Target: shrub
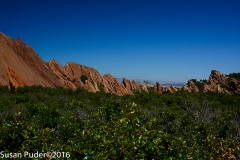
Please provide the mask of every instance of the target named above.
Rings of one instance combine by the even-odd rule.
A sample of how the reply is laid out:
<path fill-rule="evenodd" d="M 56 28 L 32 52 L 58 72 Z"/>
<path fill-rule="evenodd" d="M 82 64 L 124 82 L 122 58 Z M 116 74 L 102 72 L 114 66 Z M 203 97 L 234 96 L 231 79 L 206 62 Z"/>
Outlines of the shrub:
<path fill-rule="evenodd" d="M 86 79 L 87 81 L 88 79 L 85 75 L 81 75 L 80 80 L 81 78 L 82 83 L 85 84 L 86 83 Z"/>

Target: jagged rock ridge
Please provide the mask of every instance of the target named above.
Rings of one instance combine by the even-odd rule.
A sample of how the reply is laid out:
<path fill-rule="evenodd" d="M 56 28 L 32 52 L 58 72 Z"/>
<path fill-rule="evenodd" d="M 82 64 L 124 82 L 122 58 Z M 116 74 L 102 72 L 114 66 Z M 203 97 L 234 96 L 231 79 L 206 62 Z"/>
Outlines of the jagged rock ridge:
<path fill-rule="evenodd" d="M 210 75 L 209 78 L 206 83 L 201 82 L 199 83 L 202 83 L 203 87 L 201 91 L 206 92 L 211 92 L 226 93 L 230 94 L 231 93 L 239 93 L 240 91 L 240 82 L 237 80 L 233 78 L 231 78 L 220 72 L 216 70 L 212 70 Z M 182 87 L 182 90 L 190 92 L 199 92 L 199 89 L 196 85 L 192 80 L 189 80 L 187 84 Z"/>
<path fill-rule="evenodd" d="M 0 86 L 16 87 L 23 86 L 40 85 L 46 87 L 61 87 L 74 89 L 81 88 L 85 89 L 91 92 L 95 92 L 100 91 L 101 87 L 106 93 L 113 93 L 119 95 L 132 94 L 135 90 L 148 92 L 147 85 L 141 85 L 124 77 L 122 83 L 119 83 L 117 79 L 108 74 L 101 76 L 99 72 L 95 69 L 71 62 L 68 63 L 64 66 L 62 66 L 55 60 L 45 63 L 32 48 L 23 42 L 18 38 L 15 40 L 0 32 Z M 236 93 L 240 92 L 240 82 L 223 74 L 216 70 L 212 70 L 208 80 L 205 84 L 204 82 L 202 91 L 205 92 L 213 91 L 215 92 Z M 173 93 L 178 91 L 178 89 L 172 86 L 163 88 L 159 82 L 157 82 L 153 89 L 158 93 Z M 193 81 L 189 80 L 187 84 L 182 87 L 182 90 L 190 92 L 197 92 L 200 90 Z"/>
<path fill-rule="evenodd" d="M 221 92 L 228 93 L 232 93 L 230 92 L 236 93 L 240 92 L 240 82 L 237 80 L 233 78 L 231 78 L 220 72 L 216 70 L 212 70 L 210 76 L 209 75 L 209 79 L 204 85 L 203 92 L 213 91 L 221 93 Z"/>
<path fill-rule="evenodd" d="M 188 83 L 182 87 L 182 90 L 189 92 L 198 92 L 199 90 L 197 86 L 195 85 L 193 81 L 189 80 L 188 79 Z"/>
<path fill-rule="evenodd" d="M 36 85 L 40 85 L 46 87 L 61 87 L 75 89 L 79 88 L 83 88 L 91 92 L 95 92 L 100 91 L 101 86 L 105 92 L 110 93 L 119 94 L 117 95 L 133 94 L 133 90 L 140 90 L 147 91 L 146 87 L 142 86 L 142 87 L 134 81 L 130 81 L 124 78 L 122 83 L 120 83 L 114 78 L 109 74 L 101 76 L 99 72 L 95 69 L 71 62 L 67 63 L 64 67 L 59 64 L 56 60 L 52 60 L 46 64 L 31 47 L 24 43 L 18 38 L 15 41 L 11 38 L 0 32 L 0 85 L 6 85 L 10 87 L 17 87 L 27 85 L 27 86 Z M 81 78 L 87 78 L 84 80 Z"/>

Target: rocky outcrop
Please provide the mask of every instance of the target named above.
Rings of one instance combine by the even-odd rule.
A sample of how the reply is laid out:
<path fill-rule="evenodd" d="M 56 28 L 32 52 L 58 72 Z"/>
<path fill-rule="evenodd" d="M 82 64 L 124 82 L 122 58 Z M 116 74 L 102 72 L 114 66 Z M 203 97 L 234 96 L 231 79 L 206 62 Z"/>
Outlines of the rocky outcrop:
<path fill-rule="evenodd" d="M 123 82 L 122 83 L 124 88 L 127 93 L 132 94 L 132 89 L 133 87 L 131 81 L 125 78 L 123 78 Z"/>
<path fill-rule="evenodd" d="M 205 92 L 209 92 L 209 91 L 222 93 L 222 92 L 226 93 L 230 93 L 232 92 L 236 93 L 240 92 L 240 82 L 237 80 L 233 78 L 228 77 L 220 72 L 216 70 L 212 70 L 210 76 L 209 75 L 209 80 L 204 84 L 203 91 Z"/>
<path fill-rule="evenodd" d="M 145 91 L 149 91 L 145 85 L 141 85 L 124 77 L 122 83 L 119 82 L 109 74 L 102 76 L 100 74 L 97 70 L 89 67 L 71 62 L 68 63 L 63 67 L 55 60 L 45 63 L 32 48 L 23 42 L 18 38 L 15 40 L 0 32 L 0 86 L 4 86 L 6 85 L 12 87 L 39 85 L 46 87 L 61 87 L 74 89 L 81 88 L 91 92 L 96 92 L 100 91 L 100 86 L 105 92 L 119 95 L 132 94 L 134 90 Z M 240 92 L 240 82 L 234 78 L 230 78 L 216 70 L 213 70 L 210 75 L 209 79 L 202 87 L 203 81 L 200 85 L 200 89 L 206 92 L 212 91 L 229 93 L 234 92 Z M 158 93 L 171 93 L 178 92 L 176 88 L 172 86 L 163 88 L 158 81 L 154 87 L 154 91 Z M 199 90 L 193 81 L 189 80 L 187 85 L 183 85 L 182 89 L 189 92 L 198 92 Z"/>
<path fill-rule="evenodd" d="M 47 63 L 48 66 L 51 70 L 57 77 L 61 83 L 65 85 L 64 87 L 74 89 L 76 89 L 78 85 L 76 85 L 74 84 L 75 80 L 74 78 L 70 76 L 66 70 L 55 60 L 54 59 Z M 82 84 L 81 86 L 83 86 Z"/>
<path fill-rule="evenodd" d="M 132 95 L 133 94 L 131 90 L 127 87 L 123 86 L 125 85 L 121 83 L 119 83 L 117 79 L 112 77 L 110 74 L 107 74 L 103 76 L 103 83 L 102 83 L 104 91 L 107 93 L 116 93 L 118 95 L 123 95 L 128 94 Z"/>
<path fill-rule="evenodd" d="M 199 92 L 199 90 L 197 86 L 195 85 L 193 81 L 189 80 L 188 79 L 188 83 L 182 87 L 182 90 L 189 92 Z"/>
<path fill-rule="evenodd" d="M 156 86 L 155 84 L 153 89 L 155 93 L 156 92 L 161 94 L 162 92 L 163 94 L 163 88 L 161 86 L 160 82 L 156 82 Z"/>
<path fill-rule="evenodd" d="M 114 78 L 109 74 L 106 75 L 102 77 L 98 71 L 92 68 L 81 65 L 71 62 L 67 63 L 65 67 L 63 67 L 55 60 L 53 60 L 47 63 L 49 67 L 59 79 L 62 83 L 66 84 L 67 87 L 74 89 L 79 88 L 83 88 L 90 92 L 95 92 L 100 91 L 100 86 L 102 86 L 105 92 L 108 93 L 112 93 L 120 95 L 131 94 L 132 94 L 132 90 L 138 87 L 137 84 L 132 83 L 132 82 L 125 78 L 123 79 L 123 83 L 120 83 Z M 86 80 L 82 80 L 81 78 L 82 76 L 86 76 Z"/>
<path fill-rule="evenodd" d="M 72 82 L 76 87 L 77 88 L 84 88 L 84 84 L 81 80 L 81 76 L 83 75 L 81 68 L 81 65 L 71 62 L 68 62 L 64 67 L 64 69 L 66 72 L 68 76 L 68 80 Z"/>
<path fill-rule="evenodd" d="M 174 93 L 178 91 L 178 89 L 176 87 L 172 86 L 168 86 L 164 88 L 164 93 Z"/>
<path fill-rule="evenodd" d="M 122 82 L 125 88 L 131 89 L 132 87 L 131 81 L 125 78 L 124 77 Z"/>
<path fill-rule="evenodd" d="M 133 80 L 131 83 L 132 87 L 131 89 L 132 91 L 136 90 L 137 91 L 141 91 L 141 87 L 140 86 L 137 82 Z"/>
<path fill-rule="evenodd" d="M 7 73 L 9 72 L 9 71 L 8 67 L 11 66 L 11 68 L 21 79 L 21 80 L 24 84 L 29 86 L 34 85 L 40 85 L 46 87 L 46 86 L 51 87 L 63 86 L 61 82 L 59 82 L 56 76 L 51 72 L 46 64 L 41 59 L 32 48 L 27 45 L 20 40 L 19 38 L 15 40 L 7 36 L 2 33 L 0 33 L 0 76 L 1 80 L 0 80 L 3 85 L 9 85 L 9 77 Z"/>
<path fill-rule="evenodd" d="M 100 75 L 98 71 L 92 68 L 81 65 L 71 62 L 67 63 L 65 67 L 62 67 L 57 61 L 53 60 L 48 63 L 48 65 L 49 67 L 60 80 L 63 83 L 70 88 L 74 89 L 79 88 L 83 88 L 89 91 L 90 92 L 95 92 L 100 91 L 99 86 L 100 85 L 101 85 L 103 81 L 103 77 Z M 87 78 L 86 79 L 82 79 L 81 77 L 83 76 Z M 114 92 L 109 92 L 112 93 Z"/>
<path fill-rule="evenodd" d="M 12 67 L 9 66 L 8 69 L 7 76 L 8 74 L 9 82 L 9 86 L 12 88 L 22 87 L 26 85 L 23 81 L 19 76 L 19 75 L 16 74 Z"/>
<path fill-rule="evenodd" d="M 148 92 L 148 90 L 145 84 L 144 83 L 141 87 L 141 91 Z"/>
<path fill-rule="evenodd" d="M 46 64 L 31 47 L 24 43 L 18 38 L 14 40 L 0 32 L 0 85 L 4 87 L 4 85 L 17 87 L 27 85 L 27 86 L 36 85 L 40 85 L 46 87 L 61 87 L 75 89 L 79 88 L 83 88 L 91 92 L 95 92 L 100 91 L 99 87 L 102 86 L 107 93 L 111 93 L 120 95 L 131 94 L 133 90 L 141 90 L 140 86 L 134 81 L 130 81 L 125 78 L 123 82 L 124 83 L 120 83 L 114 78 L 109 74 L 101 76 L 99 72 L 95 69 L 71 62 L 67 63 L 64 67 L 59 64 L 56 60 L 52 60 Z"/>
<path fill-rule="evenodd" d="M 196 81 L 196 82 L 203 92 L 211 92 L 226 93 L 230 94 L 232 93 L 236 93 L 240 92 L 240 81 L 239 81 L 224 74 L 216 70 L 212 70 L 208 80 L 207 82 L 199 81 L 201 82 Z M 182 90 L 190 92 L 198 92 L 199 90 L 199 89 L 195 84 L 193 81 L 189 80 L 187 85 L 182 86 Z"/>
<path fill-rule="evenodd" d="M 82 74 L 88 78 L 86 79 L 88 79 L 86 84 L 85 85 L 88 89 L 89 87 L 93 89 L 89 90 L 89 91 L 94 92 L 100 91 L 99 87 L 97 86 L 100 84 L 102 84 L 102 77 L 98 71 L 92 68 L 84 66 L 85 65 L 82 65 L 80 66 Z"/>
<path fill-rule="evenodd" d="M 134 81 L 135 80 L 131 81 L 125 78 L 124 77 L 122 82 L 124 86 L 124 87 L 132 91 L 141 91 L 141 88 L 139 84 L 138 84 Z"/>
<path fill-rule="evenodd" d="M 39 79 L 41 76 L 42 81 L 45 85 L 46 86 L 55 86 L 55 87 L 59 86 L 63 86 L 63 84 L 58 81 L 55 75 L 51 72 L 46 64 L 31 47 L 24 43 L 18 38 L 10 45 L 10 46 L 15 53 L 17 55 L 21 58 L 25 65 L 26 66 L 30 67 L 35 73 L 38 77 Z M 28 77 L 28 76 L 29 75 L 25 76 Z"/>

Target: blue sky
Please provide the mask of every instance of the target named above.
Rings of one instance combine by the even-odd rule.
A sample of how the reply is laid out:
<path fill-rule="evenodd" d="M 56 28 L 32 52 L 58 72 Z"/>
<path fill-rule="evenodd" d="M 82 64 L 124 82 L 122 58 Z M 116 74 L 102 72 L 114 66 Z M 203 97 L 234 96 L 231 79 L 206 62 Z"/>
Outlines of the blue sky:
<path fill-rule="evenodd" d="M 95 68 L 103 75 L 109 73 L 117 78 L 125 77 L 129 79 L 139 79 L 188 82 L 186 81 L 191 78 L 202 79 L 207 79 L 212 69 L 220 70 L 223 73 L 240 72 L 240 1 L 238 0 L 126 0 L 13 0 L 0 0 L 0 31 L 13 38 L 19 37 L 26 43 L 35 49 L 38 54 L 45 61 L 55 59 L 63 65 L 67 62 L 74 62 Z"/>

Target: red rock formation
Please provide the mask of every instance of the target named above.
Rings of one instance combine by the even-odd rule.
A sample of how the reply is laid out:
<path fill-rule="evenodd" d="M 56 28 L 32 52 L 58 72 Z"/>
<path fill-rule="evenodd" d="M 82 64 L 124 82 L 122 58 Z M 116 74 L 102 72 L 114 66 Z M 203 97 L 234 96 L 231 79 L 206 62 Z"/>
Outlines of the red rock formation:
<path fill-rule="evenodd" d="M 81 69 L 81 65 L 71 62 L 67 63 L 64 67 L 64 71 L 65 70 L 68 76 L 68 80 L 72 82 L 77 88 L 84 88 L 84 85 L 82 81 L 81 82 L 81 77 L 83 74 Z"/>
<path fill-rule="evenodd" d="M 37 54 L 31 47 L 24 43 L 18 38 L 12 43 L 11 47 L 18 56 L 24 61 L 25 65 L 29 66 L 31 69 L 35 71 L 38 76 L 38 79 L 40 76 L 46 86 L 55 86 L 55 87 L 59 86 L 63 86 L 56 78 L 56 76 L 51 72 L 46 64 Z"/>
<path fill-rule="evenodd" d="M 9 65 L 7 74 L 9 79 L 9 83 L 10 87 L 14 87 L 15 88 L 20 86 L 21 87 L 25 86 L 26 85 L 19 76 L 19 75 L 16 74 L 12 67 L 10 67 Z"/>
<path fill-rule="evenodd" d="M 125 78 L 124 77 L 122 82 L 124 86 L 126 89 L 127 90 L 131 90 L 126 92 L 135 91 L 141 91 L 141 89 L 140 85 L 133 80 L 132 82 L 129 80 Z"/>
<path fill-rule="evenodd" d="M 51 70 L 57 77 L 61 83 L 65 85 L 64 87 L 74 89 L 78 88 L 73 83 L 75 79 L 69 75 L 68 76 L 68 72 L 65 70 L 64 69 L 57 61 L 53 59 L 54 60 L 52 60 L 46 64 L 48 65 L 48 66 Z"/>
<path fill-rule="evenodd" d="M 182 90 L 189 92 L 199 92 L 199 90 L 197 86 L 195 85 L 193 81 L 189 80 L 188 79 L 188 83 L 182 87 Z"/>
<path fill-rule="evenodd" d="M 122 82 L 125 88 L 131 89 L 132 88 L 132 84 L 131 84 L 130 80 L 129 80 L 125 78 L 124 77 Z"/>
<path fill-rule="evenodd" d="M 100 91 L 99 87 L 97 86 L 101 84 L 102 84 L 102 77 L 98 71 L 92 68 L 84 66 L 85 65 L 81 65 L 81 68 L 82 74 L 88 78 L 88 83 L 85 84 L 89 87 L 86 88 L 90 88 L 92 89 L 88 91 L 95 92 Z"/>
<path fill-rule="evenodd" d="M 153 90 L 154 88 L 154 92 L 161 93 L 163 93 L 162 88 L 160 82 L 156 82 L 156 86 L 155 84 Z"/>
<path fill-rule="evenodd" d="M 148 90 L 145 84 L 144 83 L 141 87 L 141 91 L 148 92 Z"/>
<path fill-rule="evenodd" d="M 114 78 L 109 74 L 102 77 L 97 70 L 86 66 L 77 64 L 72 62 L 68 63 L 63 67 L 55 60 L 45 63 L 37 54 L 31 47 L 24 43 L 18 38 L 14 40 L 0 32 L 0 85 L 8 85 L 17 87 L 27 85 L 29 86 L 34 85 L 38 85 L 52 87 L 62 87 L 74 89 L 79 88 L 83 88 L 91 92 L 95 92 L 100 91 L 99 86 L 103 86 L 103 89 L 108 93 L 112 93 L 120 95 L 131 94 L 133 90 L 141 90 L 141 86 L 134 81 L 130 82 L 128 79 L 124 79 L 123 83 L 120 83 Z M 143 90 L 147 91 L 147 89 L 143 87 L 142 91 Z M 85 78 L 86 80 L 82 80 Z"/>
<path fill-rule="evenodd" d="M 123 82 L 122 83 L 124 88 L 124 92 L 126 92 L 128 94 L 132 94 L 132 85 L 131 81 L 125 78 L 123 78 Z"/>
<path fill-rule="evenodd" d="M 176 87 L 172 86 L 169 86 L 165 87 L 164 93 L 174 93 L 178 91 L 178 89 Z"/>
<path fill-rule="evenodd" d="M 133 94 L 131 90 L 129 88 L 125 88 L 125 86 L 121 83 L 119 83 L 117 79 L 112 77 L 110 74 L 107 74 L 103 76 L 103 87 L 106 93 L 116 93 L 118 95 Z"/>
<path fill-rule="evenodd" d="M 240 92 L 240 82 L 237 80 L 233 78 L 230 78 L 220 72 L 216 70 L 212 70 L 208 80 L 204 85 L 203 91 L 205 92 L 212 91 L 222 93 L 222 92 L 226 93 L 235 92 L 235 93 Z M 225 87 L 220 87 L 223 86 Z"/>
<path fill-rule="evenodd" d="M 9 78 L 7 74 L 8 70 L 8 66 L 11 66 L 14 71 L 21 79 L 24 84 L 29 86 L 32 85 L 39 85 L 52 87 L 63 86 L 58 80 L 56 76 L 50 71 L 48 67 L 41 59 L 36 53 L 36 52 L 27 45 L 23 43 L 19 38 L 15 41 L 11 38 L 7 36 L 2 33 L 0 33 L 0 73 L 1 83 L 4 85 L 9 85 Z"/>
<path fill-rule="evenodd" d="M 132 87 L 131 89 L 132 91 L 136 90 L 141 91 L 141 88 L 139 84 L 133 80 L 131 83 Z"/>

